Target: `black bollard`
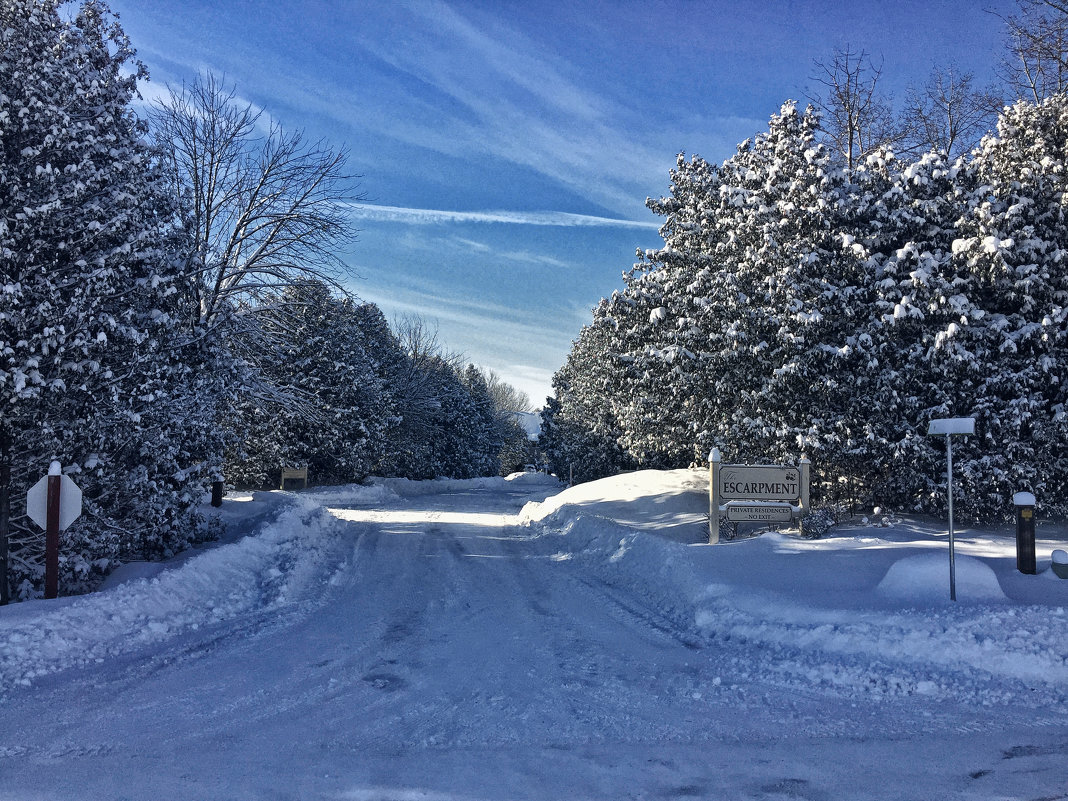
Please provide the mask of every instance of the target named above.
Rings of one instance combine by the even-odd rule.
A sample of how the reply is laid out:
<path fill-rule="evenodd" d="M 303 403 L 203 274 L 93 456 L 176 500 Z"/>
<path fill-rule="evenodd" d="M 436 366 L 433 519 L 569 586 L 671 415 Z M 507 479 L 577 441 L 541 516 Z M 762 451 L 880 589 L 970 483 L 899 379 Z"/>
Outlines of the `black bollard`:
<path fill-rule="evenodd" d="M 1033 575 L 1037 573 L 1035 538 L 1035 520 L 1034 515 L 1035 499 L 1034 495 L 1028 492 L 1019 492 L 1014 495 L 1014 504 L 1016 508 L 1016 531 L 1017 567 L 1019 572 Z"/>
<path fill-rule="evenodd" d="M 211 505 L 216 508 L 221 507 L 223 499 L 224 489 L 224 483 L 222 480 L 212 481 L 212 492 Z"/>

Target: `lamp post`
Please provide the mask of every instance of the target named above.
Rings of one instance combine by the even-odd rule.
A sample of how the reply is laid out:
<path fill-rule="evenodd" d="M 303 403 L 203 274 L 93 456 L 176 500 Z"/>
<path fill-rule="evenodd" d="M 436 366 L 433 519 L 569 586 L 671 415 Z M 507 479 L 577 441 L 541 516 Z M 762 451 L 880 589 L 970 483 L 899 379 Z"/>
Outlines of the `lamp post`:
<path fill-rule="evenodd" d="M 948 525 L 950 572 L 950 594 L 951 600 L 956 601 L 955 582 L 954 536 L 953 503 L 953 480 L 952 435 L 974 435 L 975 418 L 943 418 L 930 421 L 928 436 L 945 436 L 947 445 L 947 482 L 948 504 Z"/>

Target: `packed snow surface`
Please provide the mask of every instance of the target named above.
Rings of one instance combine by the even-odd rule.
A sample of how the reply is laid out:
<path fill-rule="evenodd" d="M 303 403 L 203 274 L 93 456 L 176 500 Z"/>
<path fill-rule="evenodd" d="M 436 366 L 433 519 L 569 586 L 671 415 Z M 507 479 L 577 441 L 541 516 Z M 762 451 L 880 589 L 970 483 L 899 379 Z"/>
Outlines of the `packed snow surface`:
<path fill-rule="evenodd" d="M 569 488 L 540 473 L 464 481 L 375 480 L 366 485 L 304 491 L 232 494 L 217 512 L 229 530 L 223 541 L 160 565 L 125 565 L 98 594 L 0 607 L 0 799 L 330 799 L 397 800 L 700 798 L 779 799 L 1036 799 L 1068 796 L 1068 584 L 1050 569 L 1053 553 L 1066 545 L 1065 529 L 1039 522 L 1037 576 L 1017 572 L 1012 529 L 961 530 L 956 539 L 957 603 L 949 601 L 947 536 L 939 520 L 856 518 L 817 541 L 753 528 L 734 541 L 707 546 L 707 474 L 702 471 L 642 471 Z"/>

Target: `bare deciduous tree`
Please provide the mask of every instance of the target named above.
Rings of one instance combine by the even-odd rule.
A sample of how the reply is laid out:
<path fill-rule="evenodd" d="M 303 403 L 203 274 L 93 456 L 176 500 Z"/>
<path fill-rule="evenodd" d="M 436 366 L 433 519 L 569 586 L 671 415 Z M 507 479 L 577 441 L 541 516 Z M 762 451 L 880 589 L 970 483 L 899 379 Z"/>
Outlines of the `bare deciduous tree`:
<path fill-rule="evenodd" d="M 814 61 L 817 72 L 811 79 L 823 88 L 809 98 L 822 112 L 824 131 L 844 157 L 848 169 L 852 170 L 861 158 L 881 146 L 888 145 L 892 146 L 902 139 L 903 133 L 895 121 L 888 98 L 880 93 L 878 87 L 881 76 L 881 67 L 874 66 L 867 52 L 862 50 L 857 52 L 848 46 L 842 49 L 836 49 L 830 62 Z"/>
<path fill-rule="evenodd" d="M 435 411 L 440 407 L 439 392 L 441 388 L 436 380 L 437 372 L 430 367 L 437 362 L 454 372 L 458 371 L 465 359 L 462 354 L 446 351 L 440 340 L 438 329 L 436 324 L 417 314 L 406 314 L 393 318 L 390 327 L 407 359 L 396 367 L 391 379 L 402 406 L 403 426 L 411 437 L 419 436 L 414 432 L 425 432 L 431 430 Z"/>
<path fill-rule="evenodd" d="M 927 83 L 920 89 L 910 88 L 903 111 L 906 149 L 915 154 L 931 150 L 942 151 L 952 160 L 974 147 L 985 132 L 993 126 L 1002 103 L 1001 98 L 992 87 L 975 89 L 973 74 L 951 67 L 934 69 Z"/>
<path fill-rule="evenodd" d="M 1002 73 L 1015 95 L 1038 103 L 1051 95 L 1068 91 L 1068 3 L 1063 0 L 1018 0 L 1019 14 L 1002 17 L 1007 29 L 1006 56 L 1002 63 Z"/>
<path fill-rule="evenodd" d="M 437 357 L 459 371 L 466 359 L 462 353 L 447 351 L 441 342 L 437 323 L 417 314 L 403 314 L 395 317 L 390 325 L 401 346 L 416 365 Z"/>
<path fill-rule="evenodd" d="M 508 414 L 533 412 L 533 406 L 528 395 L 505 381 L 494 371 L 483 368 L 482 372 L 495 407 L 500 412 Z"/>
<path fill-rule="evenodd" d="M 190 269 L 200 274 L 195 305 L 199 323 L 212 323 L 224 308 L 301 280 L 314 279 L 332 282 L 346 269 L 337 252 L 355 236 L 348 205 L 360 200 L 354 176 L 346 171 L 347 152 L 320 142 L 308 143 L 301 131 L 287 131 L 273 121 L 262 124 L 262 112 L 238 101 L 236 90 L 209 73 L 178 89 L 171 88 L 169 98 L 156 104 L 151 115 L 155 137 L 170 160 L 176 192 L 180 200 L 190 243 Z"/>

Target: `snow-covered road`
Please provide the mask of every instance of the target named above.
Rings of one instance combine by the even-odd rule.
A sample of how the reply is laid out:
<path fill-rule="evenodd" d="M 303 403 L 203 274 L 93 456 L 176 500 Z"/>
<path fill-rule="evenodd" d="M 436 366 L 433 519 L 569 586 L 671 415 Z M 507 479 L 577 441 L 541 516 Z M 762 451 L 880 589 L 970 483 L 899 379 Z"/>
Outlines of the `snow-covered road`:
<path fill-rule="evenodd" d="M 56 612 L 94 627 L 112 620 L 115 636 L 79 638 L 56 623 L 47 648 L 26 644 L 34 612 L 0 618 L 24 644 L 0 650 L 0 799 L 437 799 L 810 798 L 931 799 L 1068 798 L 1068 714 L 1027 695 L 1027 677 L 995 678 L 1002 703 L 984 705 L 947 685 L 971 680 L 952 665 L 934 681 L 917 682 L 907 664 L 922 657 L 864 651 L 855 632 L 835 638 L 836 623 L 776 607 L 744 608 L 713 592 L 695 614 L 670 587 L 635 587 L 632 574 L 594 568 L 588 542 L 519 523 L 518 510 L 550 490 L 537 486 L 461 488 L 347 503 L 344 493 L 312 495 L 257 536 L 210 552 L 154 582 L 136 582 L 96 596 L 159 592 L 160 598 L 94 607 L 91 598 Z M 877 643 L 906 630 L 899 619 L 842 620 Z M 904 675 L 902 687 L 853 687 L 868 675 Z M 180 593 L 195 574 L 216 583 L 187 599 Z M 830 681 L 804 680 L 830 671 Z M 710 625 L 709 615 L 734 618 Z"/>

